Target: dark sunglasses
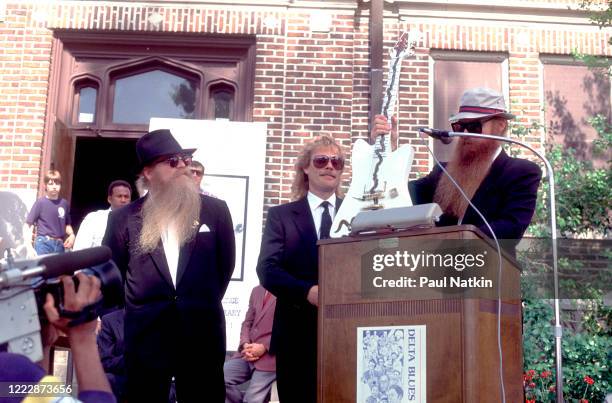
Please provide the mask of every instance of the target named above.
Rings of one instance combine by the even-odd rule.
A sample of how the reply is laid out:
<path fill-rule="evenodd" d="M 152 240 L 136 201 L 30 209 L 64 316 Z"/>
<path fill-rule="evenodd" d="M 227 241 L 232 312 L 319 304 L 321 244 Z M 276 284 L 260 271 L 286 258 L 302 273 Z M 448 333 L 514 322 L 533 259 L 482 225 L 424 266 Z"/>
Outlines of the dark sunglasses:
<path fill-rule="evenodd" d="M 315 168 L 320 169 L 325 168 L 331 160 L 331 162 L 333 169 L 338 170 L 342 170 L 344 166 L 344 159 L 340 157 L 336 156 L 319 155 L 315 155 L 312 159 L 312 164 Z"/>
<path fill-rule="evenodd" d="M 454 132 L 463 132 L 467 130 L 467 132 L 482 134 L 482 124 L 493 118 L 489 118 L 485 119 L 473 121 L 451 123 L 451 127 Z"/>
<path fill-rule="evenodd" d="M 201 177 L 203 175 L 203 171 L 196 169 L 191 169 L 191 173 L 196 176 Z"/>
<path fill-rule="evenodd" d="M 167 163 L 170 167 L 175 168 L 177 167 L 180 161 L 183 161 L 186 166 L 192 165 L 191 164 L 192 160 L 192 156 L 190 155 L 175 155 L 161 160 L 160 159 L 159 163 Z"/>

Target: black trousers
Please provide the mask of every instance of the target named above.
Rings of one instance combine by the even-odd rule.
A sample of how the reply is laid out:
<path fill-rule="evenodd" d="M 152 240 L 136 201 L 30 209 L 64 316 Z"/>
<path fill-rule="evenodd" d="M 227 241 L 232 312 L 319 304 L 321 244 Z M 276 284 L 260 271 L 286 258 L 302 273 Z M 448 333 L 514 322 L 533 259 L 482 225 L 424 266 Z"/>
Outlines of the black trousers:
<path fill-rule="evenodd" d="M 195 353 L 193 357 L 183 357 L 177 360 L 169 366 L 165 367 L 157 365 L 153 366 L 140 363 L 136 360 L 130 360 L 130 354 L 126 352 L 127 374 L 127 398 L 128 402 L 168 403 L 172 378 L 175 377 L 176 393 L 176 400 L 182 403 L 200 402 L 221 403 L 225 402 L 225 390 L 223 372 L 223 360 L 213 359 L 212 357 L 199 359 Z M 201 350 L 204 346 L 195 346 Z"/>
<path fill-rule="evenodd" d="M 317 387 L 317 310 L 313 307 L 306 306 L 284 315 L 282 319 L 283 326 L 278 333 L 278 337 L 273 341 L 276 358 L 277 387 L 280 401 L 288 403 L 316 403 Z M 277 302 L 277 310 L 280 308 Z"/>

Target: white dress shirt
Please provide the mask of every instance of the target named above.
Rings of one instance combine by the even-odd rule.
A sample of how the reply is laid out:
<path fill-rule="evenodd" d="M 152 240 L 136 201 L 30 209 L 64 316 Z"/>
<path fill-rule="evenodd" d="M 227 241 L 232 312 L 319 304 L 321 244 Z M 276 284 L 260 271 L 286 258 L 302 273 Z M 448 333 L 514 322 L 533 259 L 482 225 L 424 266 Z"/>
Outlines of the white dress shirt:
<path fill-rule="evenodd" d="M 180 248 L 176 230 L 175 225 L 171 225 L 162 231 L 161 238 L 165 255 L 172 280 L 176 289 L 176 281 Z"/>
<path fill-rule="evenodd" d="M 101 245 L 106 229 L 108 217 L 111 208 L 104 210 L 99 210 L 89 213 L 82 222 L 77 233 L 73 247 L 73 251 L 99 246 Z"/>
<path fill-rule="evenodd" d="M 321 220 L 324 209 L 321 205 L 322 202 L 327 201 L 331 204 L 328 208 L 332 221 L 334 220 L 337 199 L 335 194 L 332 194 L 332 196 L 326 200 L 320 198 L 314 194 L 308 191 L 307 198 L 313 219 L 318 239 L 320 239 L 320 232 Z"/>

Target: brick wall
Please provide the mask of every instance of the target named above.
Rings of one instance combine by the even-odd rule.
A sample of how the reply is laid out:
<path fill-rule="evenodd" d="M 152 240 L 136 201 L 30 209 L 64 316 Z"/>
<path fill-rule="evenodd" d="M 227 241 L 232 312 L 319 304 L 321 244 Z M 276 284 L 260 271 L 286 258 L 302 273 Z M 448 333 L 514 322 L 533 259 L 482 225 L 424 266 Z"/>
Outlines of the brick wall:
<path fill-rule="evenodd" d="M 43 132 L 44 127 L 50 64 L 51 32 L 32 23 L 31 8 L 7 4 L 5 21 L 0 24 L 0 109 L 0 182 L 2 187 L 17 190 L 37 188 L 41 156 Z"/>
<path fill-rule="evenodd" d="M 268 122 L 265 205 L 274 205 L 288 200 L 295 156 L 303 143 L 319 132 L 327 132 L 335 136 L 348 149 L 352 140 L 367 137 L 370 81 L 368 23 L 368 12 L 356 2 L 329 2 L 324 12 L 331 15 L 330 31 L 312 32 L 310 28 L 311 14 L 318 10 L 269 1 L 265 7 L 197 2 L 170 3 L 72 2 L 27 3 L 7 1 L 0 30 L 0 188 L 16 190 L 23 189 L 32 200 L 38 188 L 44 131 L 49 131 L 46 114 L 47 106 L 55 101 L 47 98 L 51 61 L 52 30 L 58 28 L 171 32 L 190 32 L 255 35 L 257 39 L 255 79 L 254 120 Z M 542 3 L 522 0 L 502 5 L 479 19 L 451 18 L 443 14 L 427 17 L 427 4 L 421 16 L 411 16 L 410 2 L 395 1 L 396 7 L 385 12 L 385 46 L 392 46 L 402 30 L 417 29 L 425 34 L 415 56 L 403 63 L 397 114 L 400 120 L 401 143 L 410 143 L 416 148 L 415 173 L 429 170 L 430 161 L 425 148 L 427 141 L 417 136 L 417 128 L 430 125 L 432 113 L 430 49 L 505 53 L 508 57 L 508 85 L 512 110 L 524 124 L 542 120 L 540 54 L 569 54 L 573 49 L 590 54 L 611 54 L 607 42 L 611 32 L 590 25 L 585 15 L 567 9 L 577 1 L 551 2 L 549 15 Z M 538 17 L 516 22 L 505 10 Z M 477 0 L 464 6 L 461 12 L 483 11 Z M 537 132 L 527 140 L 541 147 L 542 134 Z M 557 23 L 560 14 L 564 18 L 566 12 L 569 23 Z M 431 3 L 432 14 L 436 3 Z"/>

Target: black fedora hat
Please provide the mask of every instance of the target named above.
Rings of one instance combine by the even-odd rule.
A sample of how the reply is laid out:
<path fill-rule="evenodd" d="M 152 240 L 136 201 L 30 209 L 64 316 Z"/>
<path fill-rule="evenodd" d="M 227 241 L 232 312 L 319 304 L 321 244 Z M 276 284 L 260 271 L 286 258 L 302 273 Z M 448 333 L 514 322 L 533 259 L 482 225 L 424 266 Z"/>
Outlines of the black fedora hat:
<path fill-rule="evenodd" d="M 183 149 L 168 129 L 159 129 L 147 133 L 136 142 L 136 151 L 139 163 L 139 170 L 161 157 L 179 154 L 193 154 L 196 150 L 195 148 L 191 149 Z"/>

